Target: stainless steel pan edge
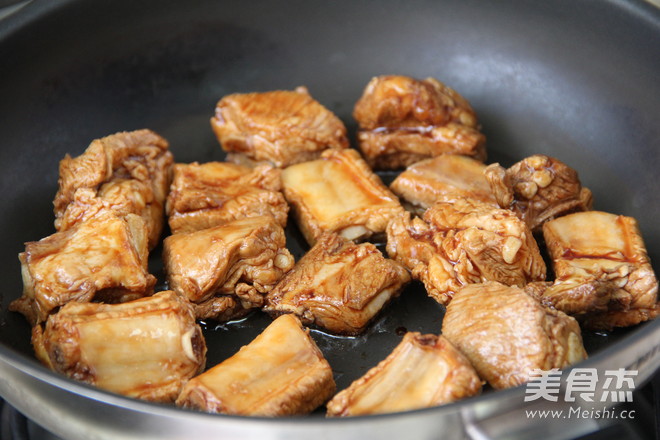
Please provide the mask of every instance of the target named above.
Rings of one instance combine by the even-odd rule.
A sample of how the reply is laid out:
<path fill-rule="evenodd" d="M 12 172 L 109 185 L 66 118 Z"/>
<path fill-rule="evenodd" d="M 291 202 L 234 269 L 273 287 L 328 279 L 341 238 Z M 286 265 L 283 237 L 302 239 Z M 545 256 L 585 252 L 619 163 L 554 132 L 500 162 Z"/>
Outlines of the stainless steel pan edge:
<path fill-rule="evenodd" d="M 207 415 L 131 400 L 70 381 L 48 371 L 23 355 L 0 345 L 0 394 L 29 417 L 66 439 L 184 439 L 199 436 L 222 439 L 245 438 L 273 439 L 332 438 L 340 436 L 348 439 L 391 438 L 420 439 L 461 438 L 467 435 L 476 438 L 532 438 L 542 436 L 549 438 L 570 438 L 595 428 L 595 421 L 561 422 L 561 431 L 541 421 L 525 420 L 524 409 L 535 408 L 534 404 L 523 407 L 524 387 L 488 394 L 444 407 L 399 414 L 340 420 L 325 420 L 317 418 L 301 418 L 278 420 Z M 639 369 L 638 386 L 660 368 L 660 322 L 654 322 L 642 326 L 584 363 L 579 367 L 596 367 L 600 370 L 622 368 Z M 0 37 L 8 35 L 36 17 L 72 2 L 47 1 L 29 5 L 15 15 L 9 25 L 0 27 Z M 648 7 L 640 2 L 611 2 L 620 4 L 643 21 L 648 19 Z M 657 211 L 657 206 L 650 206 L 651 213 Z M 650 228 L 656 238 L 658 229 Z"/>
<path fill-rule="evenodd" d="M 460 439 L 468 437 L 475 439 L 535 439 L 541 435 L 548 439 L 568 439 L 597 430 L 606 420 L 581 419 L 563 420 L 527 418 L 527 411 L 552 409 L 568 411 L 572 406 L 589 404 L 579 401 L 570 404 L 565 402 L 550 403 L 546 401 L 524 402 L 525 386 L 486 394 L 441 407 L 395 414 L 344 419 L 326 419 L 315 417 L 282 419 L 252 418 L 205 414 L 129 399 L 68 380 L 22 358 L 0 346 L 0 394 L 20 411 L 47 429 L 68 440 L 114 439 L 139 440 L 159 439 L 164 440 L 187 439 L 198 436 L 219 439 L 273 439 L 302 440 L 311 437 L 322 439 L 341 438 L 350 440 L 373 439 Z M 634 383 L 639 387 L 660 369 L 660 321 L 644 325 L 628 339 L 618 343 L 580 364 L 579 368 L 597 368 L 600 375 L 606 370 L 622 368 L 640 372 Z"/>

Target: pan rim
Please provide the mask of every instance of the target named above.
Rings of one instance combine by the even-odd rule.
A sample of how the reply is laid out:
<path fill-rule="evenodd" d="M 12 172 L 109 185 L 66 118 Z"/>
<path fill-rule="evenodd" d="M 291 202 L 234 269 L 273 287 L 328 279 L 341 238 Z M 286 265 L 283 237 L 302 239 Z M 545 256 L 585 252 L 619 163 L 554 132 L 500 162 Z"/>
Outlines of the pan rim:
<path fill-rule="evenodd" d="M 329 418 L 302 416 L 282 418 L 274 418 L 255 416 L 244 416 L 224 414 L 213 414 L 183 409 L 173 405 L 163 404 L 135 399 L 98 388 L 91 385 L 79 382 L 50 370 L 36 361 L 0 343 L 0 362 L 5 362 L 33 378 L 78 396 L 91 398 L 109 405 L 170 418 L 185 415 L 186 419 L 191 413 L 209 419 L 214 418 L 221 420 L 245 420 L 287 424 L 292 421 L 301 422 L 310 426 L 329 423 L 341 424 L 347 421 L 371 421 L 378 418 L 405 417 L 412 414 L 441 413 L 445 414 L 458 413 L 473 405 L 520 397 L 521 401 L 525 390 L 525 384 L 501 390 L 492 391 L 443 405 L 393 413 L 356 416 L 345 418 Z M 630 334 L 583 361 L 561 370 L 569 371 L 575 368 L 595 368 L 620 353 L 625 348 L 644 341 L 652 341 L 654 336 L 660 341 L 660 320 L 653 320 L 641 324 Z M 649 373 L 649 378 L 659 373 L 660 367 Z M 658 347 L 647 347 L 652 350 Z"/>
<path fill-rule="evenodd" d="M 80 0 L 71 0 L 45 1 L 26 0 L 26 4 L 8 16 L 0 20 L 0 42 L 14 33 L 40 19 L 56 11 L 64 8 L 69 5 L 80 2 Z M 601 4 L 608 4 L 635 17 L 635 19 L 645 23 L 656 28 L 660 31 L 660 4 L 656 4 L 649 0 L 602 0 Z M 584 4 L 588 0 L 582 0 Z"/>
<path fill-rule="evenodd" d="M 396 413 L 335 419 L 299 418 L 281 418 L 251 417 L 183 411 L 180 408 L 133 399 L 96 388 L 86 384 L 80 383 L 51 371 L 39 364 L 36 360 L 14 350 L 0 342 L 0 358 L 34 378 L 48 383 L 64 390 L 81 396 L 93 398 L 110 405 L 120 406 L 128 409 L 171 417 L 181 415 L 207 418 L 211 417 L 221 420 L 248 420 L 286 425 L 294 421 L 312 426 L 321 422 L 325 424 L 351 423 L 380 418 L 404 417 L 414 413 L 438 412 L 443 413 L 459 412 L 463 408 L 478 402 L 489 402 L 504 397 L 521 396 L 524 392 L 524 385 L 495 392 L 488 393 L 440 406 Z M 0 21 L 0 42 L 25 27 L 54 12 L 76 2 L 76 0 L 64 0 L 56 2 L 30 2 L 14 14 Z M 653 336 L 660 339 L 660 319 L 642 324 L 620 340 L 600 351 L 588 359 L 568 368 L 580 367 L 590 367 L 612 357 L 626 346 L 642 341 Z M 611 5 L 617 7 L 660 30 L 660 8 L 645 0 L 606 0 Z"/>

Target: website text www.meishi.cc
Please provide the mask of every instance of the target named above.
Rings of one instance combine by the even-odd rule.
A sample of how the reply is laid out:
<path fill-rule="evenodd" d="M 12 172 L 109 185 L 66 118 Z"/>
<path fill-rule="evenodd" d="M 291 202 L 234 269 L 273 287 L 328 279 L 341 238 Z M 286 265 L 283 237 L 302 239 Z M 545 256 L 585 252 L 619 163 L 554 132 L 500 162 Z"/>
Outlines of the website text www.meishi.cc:
<path fill-rule="evenodd" d="M 635 410 L 630 410 L 604 407 L 600 408 L 584 408 L 580 406 L 572 406 L 567 410 L 526 410 L 526 418 L 549 419 L 607 419 L 611 420 L 620 419 L 635 419 Z"/>
<path fill-rule="evenodd" d="M 526 410 L 526 418 L 557 419 L 634 419 L 635 411 L 612 407 L 618 403 L 632 402 L 635 385 L 634 380 L 639 372 L 635 370 L 615 369 L 599 373 L 596 368 L 573 368 L 561 382 L 563 371 L 556 369 L 546 371 L 538 370 L 534 371 L 531 379 L 526 386 L 525 402 L 537 400 L 543 400 L 551 402 L 575 402 L 576 404 L 567 408 L 555 409 L 532 409 Z M 578 404 L 578 397 L 582 403 Z"/>

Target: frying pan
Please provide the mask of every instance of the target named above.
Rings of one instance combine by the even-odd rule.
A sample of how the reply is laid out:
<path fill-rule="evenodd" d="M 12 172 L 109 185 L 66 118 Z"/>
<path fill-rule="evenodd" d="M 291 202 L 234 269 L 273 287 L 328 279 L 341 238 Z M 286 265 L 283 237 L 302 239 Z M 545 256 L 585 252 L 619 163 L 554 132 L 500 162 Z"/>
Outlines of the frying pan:
<path fill-rule="evenodd" d="M 229 93 L 293 88 L 305 84 L 315 98 L 335 112 L 346 124 L 354 140 L 355 128 L 351 110 L 371 76 L 389 73 L 438 78 L 464 95 L 474 106 L 488 140 L 489 161 L 509 165 L 531 154 L 545 152 L 579 170 L 582 182 L 593 190 L 596 209 L 637 217 L 652 260 L 660 262 L 660 195 L 655 174 L 660 167 L 660 56 L 660 10 L 644 1 L 512 0 L 493 2 L 483 0 L 314 2 L 302 1 L 70 1 L 31 1 L 0 22 L 0 270 L 2 282 L 2 312 L 0 330 L 0 394 L 25 415 L 64 438 L 179 439 L 197 436 L 216 439 L 389 438 L 534 438 L 569 438 L 598 428 L 599 420 L 542 420 L 525 417 L 525 409 L 545 408 L 549 402 L 523 402 L 525 387 L 493 392 L 441 407 L 387 415 L 334 420 L 316 416 L 275 420 L 203 414 L 125 398 L 69 380 L 44 368 L 34 358 L 29 341 L 30 328 L 21 315 L 7 311 L 7 304 L 22 293 L 18 255 L 25 243 L 53 233 L 52 199 L 56 191 L 58 163 L 65 153 L 80 154 L 92 139 L 119 131 L 150 127 L 168 139 L 177 162 L 220 160 L 224 157 L 208 124 L 218 98 Z M 412 283 L 360 338 L 335 338 L 318 331 L 311 332 L 332 365 L 340 390 L 385 357 L 400 339 L 403 330 L 439 333 L 443 309 L 427 297 L 420 286 Z M 660 320 L 632 328 L 583 335 L 591 358 L 578 367 L 639 370 L 636 385 L 640 386 L 660 368 Z M 259 333 L 271 320 L 257 312 L 244 321 L 224 325 L 205 323 L 210 366 L 229 356 Z M 298 258 L 306 250 L 299 234 L 292 225 L 287 230 L 291 250 Z M 152 272 L 163 278 L 157 248 L 150 263 Z"/>

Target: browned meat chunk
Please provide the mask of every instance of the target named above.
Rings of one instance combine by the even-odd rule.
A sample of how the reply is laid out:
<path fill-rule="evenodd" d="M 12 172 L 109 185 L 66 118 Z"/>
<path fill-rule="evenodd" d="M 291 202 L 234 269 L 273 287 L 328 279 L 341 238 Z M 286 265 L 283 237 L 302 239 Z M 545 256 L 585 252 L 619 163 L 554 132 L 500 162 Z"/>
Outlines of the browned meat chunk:
<path fill-rule="evenodd" d="M 105 211 L 112 211 L 121 218 L 129 214 L 135 214 L 141 216 L 149 233 L 149 249 L 156 245 L 162 226 L 162 205 L 153 203 L 152 191 L 148 183 L 130 179 L 115 179 L 101 185 L 98 189 L 82 188 L 75 191 L 72 201 L 67 206 L 62 216 L 56 220 L 58 230 L 63 231 L 67 230 L 86 220 L 99 215 Z"/>
<path fill-rule="evenodd" d="M 158 242 L 163 226 L 163 211 L 169 185 L 173 158 L 168 149 L 167 141 L 150 130 L 139 130 L 131 132 L 122 132 L 93 141 L 82 155 L 72 158 L 68 155 L 60 162 L 59 189 L 54 201 L 55 226 L 58 231 L 66 230 L 104 210 L 111 209 L 121 216 L 128 214 L 137 214 L 143 218 L 147 227 L 149 239 L 149 247 L 153 248 Z"/>
<path fill-rule="evenodd" d="M 197 318 L 202 319 L 210 318 L 224 321 L 241 315 L 253 308 L 261 308 L 264 303 L 264 297 L 294 265 L 294 259 L 286 248 L 286 240 L 283 228 L 271 216 L 261 216 L 232 221 L 215 227 L 187 233 L 180 233 L 167 237 L 164 241 L 163 259 L 170 287 L 193 303 Z"/>
<path fill-rule="evenodd" d="M 542 292 L 540 297 L 543 302 L 575 316 L 588 328 L 603 329 L 634 325 L 660 315 L 660 305 L 658 301 L 658 283 L 647 254 L 637 223 L 634 218 L 596 211 L 589 211 L 564 216 L 545 223 L 543 229 L 545 240 L 553 261 L 556 278 L 555 283 Z"/>
<path fill-rule="evenodd" d="M 10 310 L 22 312 L 33 325 L 45 321 L 50 313 L 71 301 L 84 302 L 99 300 L 110 302 L 125 302 L 151 294 L 156 279 L 147 272 L 147 232 L 143 220 L 135 214 L 127 214 L 122 220 L 111 211 L 106 211 L 65 231 L 58 232 L 39 241 L 26 243 L 25 251 L 18 256 L 21 262 L 24 288 L 22 297 L 11 303 Z"/>
<path fill-rule="evenodd" d="M 413 212 L 422 215 L 424 211 L 438 201 L 453 202 L 462 198 L 473 198 L 497 207 L 497 202 L 484 175 L 486 165 L 474 159 L 465 156 L 449 154 L 444 154 L 436 157 L 418 162 L 410 166 L 395 179 L 390 186 L 391 190 L 409 205 Z"/>
<path fill-rule="evenodd" d="M 398 294 L 403 285 L 409 281 L 410 277 L 406 269 L 394 261 L 384 258 L 378 249 L 371 243 L 363 243 L 358 245 L 335 234 L 323 234 L 312 248 L 267 296 L 267 304 L 264 310 L 272 314 L 290 313 L 297 314 L 305 325 L 315 324 L 334 333 L 353 335 L 362 332 L 371 319 L 377 314 L 390 299 Z"/>
<path fill-rule="evenodd" d="M 325 232 L 335 232 L 347 239 L 356 240 L 384 233 L 389 221 L 404 211 L 397 198 L 390 192 L 377 175 L 372 172 L 356 151 L 348 150 L 329 150 L 323 153 L 320 159 L 288 167 L 281 173 L 285 196 L 292 208 L 299 226 L 308 242 L 313 245 L 320 235 Z"/>
<path fill-rule="evenodd" d="M 160 402 L 174 402 L 186 381 L 203 370 L 205 365 L 206 347 L 202 331 L 196 323 L 192 309 L 188 302 L 171 291 L 163 291 L 152 296 L 121 304 L 81 303 L 69 303 L 49 318 L 43 330 L 38 325 L 33 333 L 33 344 L 42 361 L 52 369 L 74 379 L 88 383 L 107 390 L 131 397 Z"/>
<path fill-rule="evenodd" d="M 174 175 L 166 205 L 171 233 L 188 232 L 220 225 L 229 221 L 248 217 L 272 215 L 283 228 L 287 224 L 288 206 L 281 191 L 281 171 L 269 165 L 260 165 L 253 169 L 231 163 L 213 162 L 201 164 L 195 163 L 189 164 L 175 164 Z"/>
<path fill-rule="evenodd" d="M 440 405 L 478 394 L 481 389 L 481 382 L 476 372 L 469 362 L 446 338 L 429 334 L 425 335 L 410 331 L 388 357 L 330 400 L 327 405 L 327 416 L 353 416 L 404 411 Z"/>
<path fill-rule="evenodd" d="M 589 189 L 582 187 L 576 171 L 558 160 L 544 155 L 533 155 L 515 164 L 510 169 L 505 169 L 498 164 L 491 164 L 486 170 L 486 176 L 501 207 L 512 210 L 536 233 L 545 221 L 573 212 L 590 210 L 592 205 L 592 194 Z"/>
<path fill-rule="evenodd" d="M 498 281 L 507 285 L 523 286 L 528 282 L 545 280 L 546 268 L 535 240 L 526 225 L 510 211 L 494 208 L 486 203 L 470 199 L 460 199 L 454 202 L 439 202 L 426 211 L 422 219 L 417 218 L 411 219 L 409 214 L 398 217 L 389 224 L 387 232 L 387 250 L 390 257 L 398 261 L 411 270 L 413 277 L 423 282 L 430 296 L 443 304 L 447 304 L 459 289 L 468 284 L 489 281 Z"/>
<path fill-rule="evenodd" d="M 655 304 L 647 308 L 640 307 L 636 308 L 631 308 L 624 311 L 616 310 L 609 310 L 605 312 L 599 312 L 588 314 L 580 318 L 581 325 L 586 328 L 591 329 L 612 329 L 616 327 L 628 327 L 657 318 L 660 314 L 660 302 L 656 302 Z"/>
<path fill-rule="evenodd" d="M 470 361 L 480 376 L 496 389 L 501 389 L 519 385 L 531 379 L 536 370 L 550 370 L 554 368 L 563 368 L 585 359 L 587 355 L 583 345 L 580 328 L 576 320 L 562 312 L 544 306 L 522 289 L 503 285 L 495 282 L 467 286 L 458 292 L 447 307 L 442 326 L 442 334 L 454 344 Z"/>
<path fill-rule="evenodd" d="M 331 368 L 307 331 L 303 329 L 298 319 L 292 315 L 283 315 L 275 320 L 256 338 L 233 356 L 191 380 L 187 383 L 177 401 L 177 405 L 213 413 L 259 416 L 286 416 L 307 414 L 323 404 L 336 390 Z"/>
<path fill-rule="evenodd" d="M 484 135 L 479 131 L 475 113 L 467 101 L 455 91 L 433 78 L 418 80 L 403 76 L 380 76 L 372 79 L 366 87 L 362 96 L 356 104 L 353 114 L 359 125 L 358 139 L 360 148 L 367 162 L 373 167 L 379 169 L 392 169 L 403 168 L 420 160 L 446 153 L 467 155 L 482 160 L 486 157 Z"/>
<path fill-rule="evenodd" d="M 341 149 L 349 147 L 345 125 L 331 112 L 310 96 L 306 88 L 300 87 L 293 91 L 275 91 L 260 93 L 234 94 L 226 96 L 218 102 L 215 115 L 211 120 L 212 127 L 223 149 L 231 155 L 245 156 L 254 161 L 266 161 L 278 167 L 285 167 L 292 164 L 317 159 L 322 151 L 329 148 Z"/>

